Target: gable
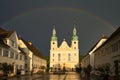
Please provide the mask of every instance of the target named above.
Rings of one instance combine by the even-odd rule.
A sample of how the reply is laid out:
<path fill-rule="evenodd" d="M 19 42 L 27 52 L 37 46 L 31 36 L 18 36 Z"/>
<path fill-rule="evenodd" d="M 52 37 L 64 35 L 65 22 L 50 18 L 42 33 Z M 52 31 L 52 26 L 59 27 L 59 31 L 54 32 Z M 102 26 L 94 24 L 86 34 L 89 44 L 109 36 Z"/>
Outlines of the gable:
<path fill-rule="evenodd" d="M 58 49 L 59 50 L 71 50 L 71 49 L 68 45 L 66 41 L 64 40 Z"/>
<path fill-rule="evenodd" d="M 9 39 L 14 41 L 17 42 L 18 42 L 18 37 L 16 32 L 14 32 L 16 31 L 12 32 L 10 36 L 8 37 Z"/>

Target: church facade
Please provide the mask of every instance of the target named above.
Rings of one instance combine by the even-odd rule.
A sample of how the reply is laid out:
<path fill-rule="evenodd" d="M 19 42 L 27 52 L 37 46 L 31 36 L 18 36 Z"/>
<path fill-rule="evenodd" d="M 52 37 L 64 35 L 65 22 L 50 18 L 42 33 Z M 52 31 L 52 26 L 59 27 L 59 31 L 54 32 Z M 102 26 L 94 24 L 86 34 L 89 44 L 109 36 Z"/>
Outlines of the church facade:
<path fill-rule="evenodd" d="M 71 46 L 68 45 L 65 39 L 63 41 L 59 47 L 58 44 L 58 40 L 56 35 L 56 31 L 54 27 L 53 29 L 52 36 L 51 38 L 50 45 L 50 67 L 52 71 L 66 70 L 69 71 L 75 70 L 76 67 L 78 67 L 79 61 L 79 45 L 78 47 L 79 43 L 76 29 L 74 26 L 73 33 L 71 42 Z"/>

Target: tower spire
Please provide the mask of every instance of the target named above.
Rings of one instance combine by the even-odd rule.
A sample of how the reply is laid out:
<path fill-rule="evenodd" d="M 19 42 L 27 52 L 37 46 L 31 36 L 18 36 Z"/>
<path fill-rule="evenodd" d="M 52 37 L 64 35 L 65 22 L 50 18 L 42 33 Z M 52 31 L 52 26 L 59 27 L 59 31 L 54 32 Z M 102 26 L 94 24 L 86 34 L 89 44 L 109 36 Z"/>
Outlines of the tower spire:
<path fill-rule="evenodd" d="M 55 25 L 53 25 L 53 33 L 52 33 L 54 37 L 56 34 Z"/>
<path fill-rule="evenodd" d="M 78 40 L 77 32 L 76 29 L 76 25 L 74 25 L 73 33 L 72 40 Z"/>
<path fill-rule="evenodd" d="M 57 41 L 56 33 L 55 26 L 54 24 L 53 26 L 53 30 L 52 34 L 51 41 Z"/>
<path fill-rule="evenodd" d="M 76 35 L 77 31 L 76 30 L 76 25 L 74 25 L 73 34 L 74 35 Z"/>

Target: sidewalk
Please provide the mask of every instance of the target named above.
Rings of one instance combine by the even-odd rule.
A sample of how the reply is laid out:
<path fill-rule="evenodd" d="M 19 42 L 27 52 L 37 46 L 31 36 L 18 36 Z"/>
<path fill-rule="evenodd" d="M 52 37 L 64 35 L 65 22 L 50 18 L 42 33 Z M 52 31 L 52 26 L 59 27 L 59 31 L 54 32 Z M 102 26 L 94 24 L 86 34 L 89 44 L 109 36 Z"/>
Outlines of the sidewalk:
<path fill-rule="evenodd" d="M 23 75 L 11 77 L 4 77 L 0 79 L 1 80 L 34 80 L 41 77 L 43 75 L 38 74 L 35 74 L 31 75 Z"/>

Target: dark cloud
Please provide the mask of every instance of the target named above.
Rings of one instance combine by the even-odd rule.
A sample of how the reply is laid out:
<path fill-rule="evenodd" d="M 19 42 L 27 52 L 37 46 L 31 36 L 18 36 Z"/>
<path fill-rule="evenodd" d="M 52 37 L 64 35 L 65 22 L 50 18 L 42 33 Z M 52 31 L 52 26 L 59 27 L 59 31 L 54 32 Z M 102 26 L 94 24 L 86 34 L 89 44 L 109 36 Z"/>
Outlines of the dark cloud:
<path fill-rule="evenodd" d="M 120 12 L 118 2 L 120 0 L 112 1 L 114 0 L 109 0 L 109 5 L 107 0 L 106 1 L 86 0 L 72 0 L 64 1 L 63 3 L 63 0 L 59 1 L 54 0 L 46 1 L 47 0 L 41 1 L 43 0 L 35 1 L 27 1 L 22 0 L 18 1 L 8 0 L 1 0 L 0 3 L 0 12 L 1 10 L 0 17 L 0 25 L 4 28 L 10 30 L 15 29 L 19 35 L 25 39 L 33 42 L 35 46 L 37 46 L 44 55 L 49 55 L 50 38 L 52 34 L 53 24 L 57 25 L 56 26 L 56 29 L 59 42 L 59 46 L 64 38 L 66 38 L 66 39 L 70 46 L 70 44 L 72 35 L 72 31 L 75 23 L 77 26 L 77 35 L 79 36 L 79 40 L 80 44 L 79 43 L 80 49 L 80 53 L 85 54 L 86 54 L 91 47 L 100 39 L 103 34 L 105 34 L 109 36 L 114 30 L 112 28 L 114 27 L 116 29 L 120 22 L 120 18 L 119 16 Z"/>

